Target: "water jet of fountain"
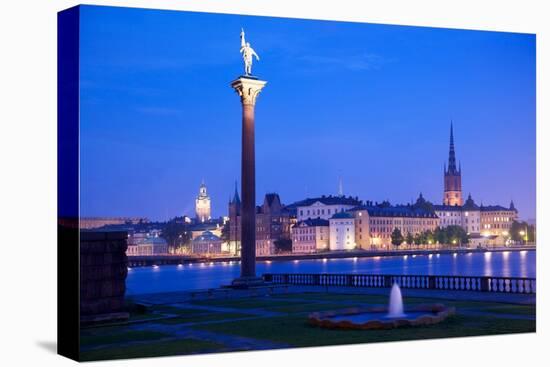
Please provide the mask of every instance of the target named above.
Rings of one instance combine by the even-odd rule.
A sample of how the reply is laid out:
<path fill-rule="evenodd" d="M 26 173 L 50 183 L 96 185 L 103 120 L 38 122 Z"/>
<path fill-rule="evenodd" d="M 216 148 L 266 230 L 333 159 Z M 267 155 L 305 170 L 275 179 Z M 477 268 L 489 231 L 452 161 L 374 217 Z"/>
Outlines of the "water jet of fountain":
<path fill-rule="evenodd" d="M 394 283 L 391 290 L 389 304 L 388 313 L 387 317 L 394 318 L 401 317 L 405 316 L 403 309 L 403 304 L 401 292 L 399 285 L 396 283 Z"/>

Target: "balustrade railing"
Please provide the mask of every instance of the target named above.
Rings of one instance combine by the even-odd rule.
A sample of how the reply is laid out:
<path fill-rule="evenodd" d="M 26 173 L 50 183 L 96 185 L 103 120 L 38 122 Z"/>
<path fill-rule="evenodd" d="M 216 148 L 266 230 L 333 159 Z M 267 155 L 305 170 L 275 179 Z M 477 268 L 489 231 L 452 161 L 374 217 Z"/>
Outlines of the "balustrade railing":
<path fill-rule="evenodd" d="M 536 294 L 536 278 L 478 276 L 420 275 L 384 275 L 362 274 L 306 274 L 302 273 L 294 274 L 267 273 L 262 275 L 264 280 L 275 284 L 281 284 L 317 286 L 326 286 L 387 288 L 396 283 L 402 288 L 421 289 L 471 291 L 509 293 Z"/>

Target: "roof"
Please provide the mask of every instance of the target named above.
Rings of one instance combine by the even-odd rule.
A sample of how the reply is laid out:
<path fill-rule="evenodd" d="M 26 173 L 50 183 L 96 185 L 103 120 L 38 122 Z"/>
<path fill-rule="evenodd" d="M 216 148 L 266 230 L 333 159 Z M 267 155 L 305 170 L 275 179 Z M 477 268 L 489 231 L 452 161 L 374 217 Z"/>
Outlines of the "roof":
<path fill-rule="evenodd" d="M 458 205 L 434 205 L 434 210 L 437 211 L 462 211 L 463 209 L 463 207 Z"/>
<path fill-rule="evenodd" d="M 314 227 L 325 226 L 329 226 L 329 221 L 318 217 L 318 218 L 313 219 L 309 219 L 297 222 L 295 226 L 301 226 Z"/>
<path fill-rule="evenodd" d="M 265 195 L 265 200 L 266 200 L 268 205 L 270 206 L 274 204 L 272 203 L 276 200 L 280 203 L 280 199 L 278 194 L 276 193 L 269 193 Z"/>
<path fill-rule="evenodd" d="M 413 206 L 407 205 L 398 205 L 396 206 L 386 206 L 382 207 L 378 206 L 359 206 L 352 209 L 354 211 L 360 210 L 364 210 L 368 211 L 369 216 L 374 217 L 418 217 L 433 218 L 437 218 L 437 216 L 434 212 Z"/>
<path fill-rule="evenodd" d="M 345 205 L 356 206 L 361 204 L 361 201 L 356 198 L 349 196 L 348 197 L 344 196 L 335 196 L 329 195 L 331 196 L 324 196 L 313 198 L 308 198 L 294 203 L 289 205 L 289 207 L 310 206 L 317 202 L 320 202 L 325 205 Z"/>
<path fill-rule="evenodd" d="M 204 222 L 195 223 L 191 224 L 188 226 L 188 230 L 193 231 L 205 231 L 218 228 L 222 223 L 219 219 L 211 219 L 211 220 Z"/>
<path fill-rule="evenodd" d="M 150 236 L 145 238 L 139 239 L 136 242 L 137 245 L 165 245 L 168 243 L 167 242 L 164 238 L 160 237 Z"/>
<path fill-rule="evenodd" d="M 498 205 L 490 205 L 488 206 L 480 206 L 480 210 L 483 211 L 515 211 L 515 209 L 512 209 L 508 208 Z"/>
<path fill-rule="evenodd" d="M 483 205 L 479 206 L 475 204 L 469 206 L 467 202 L 466 204 L 462 206 L 454 205 L 456 206 L 444 205 L 434 205 L 434 211 L 460 211 L 477 210 L 485 212 L 498 211 L 515 211 L 517 210 L 508 208 L 498 205 L 483 206 Z"/>
<path fill-rule="evenodd" d="M 340 212 L 335 214 L 330 218 L 333 219 L 344 219 L 353 218 L 353 215 L 347 212 Z"/>
<path fill-rule="evenodd" d="M 221 241 L 220 237 L 219 237 L 215 235 L 211 232 L 209 231 L 205 231 L 199 236 L 194 239 L 193 242 L 208 242 Z"/>

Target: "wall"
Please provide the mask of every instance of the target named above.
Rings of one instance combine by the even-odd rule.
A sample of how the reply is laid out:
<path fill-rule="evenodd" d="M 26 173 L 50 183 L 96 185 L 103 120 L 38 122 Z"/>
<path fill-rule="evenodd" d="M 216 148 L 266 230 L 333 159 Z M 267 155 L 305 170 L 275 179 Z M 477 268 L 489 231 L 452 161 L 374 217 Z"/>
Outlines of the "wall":
<path fill-rule="evenodd" d="M 127 244 L 127 232 L 80 232 L 80 313 L 81 323 L 112 319 L 127 318 L 129 314 L 125 313 L 124 300 L 127 271 L 127 258 L 126 254 Z"/>

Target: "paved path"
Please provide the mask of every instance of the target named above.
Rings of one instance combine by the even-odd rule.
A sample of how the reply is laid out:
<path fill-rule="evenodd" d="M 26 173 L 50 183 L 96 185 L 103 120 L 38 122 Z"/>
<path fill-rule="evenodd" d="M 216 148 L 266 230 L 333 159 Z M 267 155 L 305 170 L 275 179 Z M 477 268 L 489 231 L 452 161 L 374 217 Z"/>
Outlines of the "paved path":
<path fill-rule="evenodd" d="M 147 326 L 146 330 L 162 332 L 173 334 L 175 338 L 180 339 L 190 338 L 213 342 L 222 344 L 229 350 L 259 350 L 283 348 L 289 347 L 290 345 L 263 340 L 244 337 L 211 332 L 203 330 L 195 329 L 179 324 L 173 325 L 153 324 Z M 196 324 L 207 324 L 213 322 L 201 322 Z M 220 320 L 223 322 L 227 322 L 231 320 Z"/>
<path fill-rule="evenodd" d="M 169 306 L 176 307 L 182 309 L 195 309 L 215 312 L 247 314 L 266 317 L 272 317 L 284 315 L 283 313 L 277 312 L 269 311 L 259 308 L 241 308 L 229 307 L 215 306 L 201 305 L 181 303 L 174 303 Z"/>

